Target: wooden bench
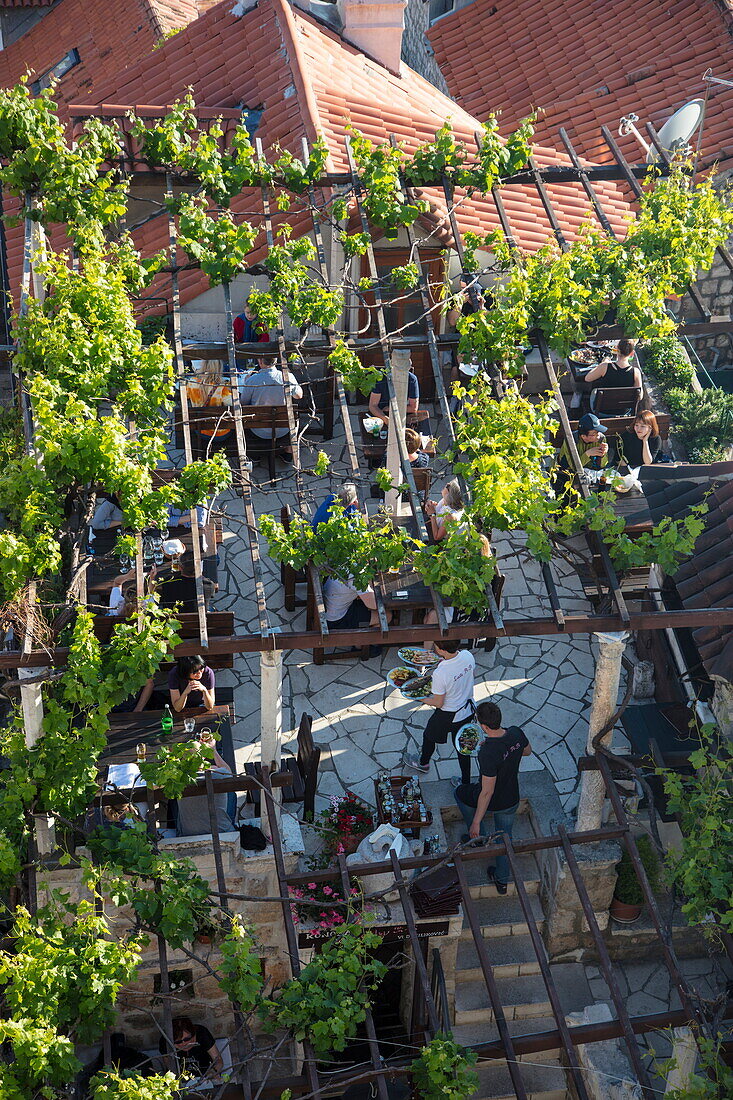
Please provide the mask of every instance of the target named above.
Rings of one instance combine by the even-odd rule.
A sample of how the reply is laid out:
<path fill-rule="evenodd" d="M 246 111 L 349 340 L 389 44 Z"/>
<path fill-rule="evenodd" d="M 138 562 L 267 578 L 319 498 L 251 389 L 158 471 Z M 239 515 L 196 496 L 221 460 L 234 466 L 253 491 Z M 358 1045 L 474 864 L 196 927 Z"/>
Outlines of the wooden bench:
<path fill-rule="evenodd" d="M 234 632 L 234 616 L 232 612 L 217 611 L 208 611 L 206 617 L 209 639 L 231 637 Z M 197 613 L 179 613 L 176 617 L 181 624 L 178 632 L 182 640 L 199 639 L 199 622 Z M 109 642 L 114 625 L 122 620 L 115 616 L 95 615 L 93 621 L 94 634 L 102 644 Z M 202 655 L 209 666 L 215 669 L 233 668 L 233 654 L 208 654 L 203 650 Z M 160 670 L 168 670 L 174 666 L 172 660 L 161 665 Z"/>
<path fill-rule="evenodd" d="M 247 433 L 246 450 L 248 456 L 267 455 L 271 477 L 275 476 L 275 457 L 289 441 L 288 436 L 280 434 L 288 431 L 289 423 L 286 406 L 241 406 L 241 419 Z M 238 452 L 233 410 L 226 407 L 212 408 L 201 408 L 189 406 L 188 413 L 194 458 L 204 458 L 211 438 L 202 434 L 202 429 L 231 428 L 227 436 L 218 440 L 214 438 L 215 447 L 222 447 L 229 458 L 238 461 Z M 183 427 L 181 407 L 177 405 L 175 413 L 175 441 L 178 448 L 183 450 Z M 251 434 L 254 429 L 268 433 L 268 438 L 260 438 Z"/>
<path fill-rule="evenodd" d="M 598 416 L 602 423 L 606 428 L 606 440 L 620 436 L 623 432 L 633 430 L 635 416 L 615 417 Z M 659 436 L 663 443 L 668 442 L 671 423 L 670 414 L 654 413 L 659 430 Z M 564 441 L 564 436 L 561 428 L 559 428 L 553 441 L 555 446 L 561 446 Z M 570 425 L 573 432 L 577 436 L 579 420 L 571 420 Z"/>

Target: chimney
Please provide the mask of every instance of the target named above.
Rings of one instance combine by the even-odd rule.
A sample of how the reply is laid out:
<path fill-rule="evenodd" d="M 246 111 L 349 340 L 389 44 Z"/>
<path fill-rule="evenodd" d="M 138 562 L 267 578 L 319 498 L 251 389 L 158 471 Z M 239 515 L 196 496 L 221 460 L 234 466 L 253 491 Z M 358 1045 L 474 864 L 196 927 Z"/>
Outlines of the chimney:
<path fill-rule="evenodd" d="M 404 18 L 404 12 L 408 0 L 338 0 L 338 7 L 343 25 L 343 37 L 352 44 L 395 74 L 399 74 Z"/>

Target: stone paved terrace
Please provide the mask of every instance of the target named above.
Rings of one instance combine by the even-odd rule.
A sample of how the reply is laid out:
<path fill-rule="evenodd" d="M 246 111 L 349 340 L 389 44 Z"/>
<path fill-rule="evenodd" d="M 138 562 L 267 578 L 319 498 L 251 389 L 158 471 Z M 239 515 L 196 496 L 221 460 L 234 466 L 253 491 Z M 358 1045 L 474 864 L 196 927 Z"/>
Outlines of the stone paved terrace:
<path fill-rule="evenodd" d="M 314 739 L 324 747 L 318 786 L 319 802 L 348 788 L 369 799 L 373 794 L 372 778 L 379 769 L 399 769 L 406 754 L 417 751 L 430 710 L 408 702 L 386 685 L 383 675 L 398 662 L 396 646 L 369 660 L 342 660 L 315 667 L 308 652 L 286 651 L 283 662 L 284 746 L 294 748 L 298 722 L 305 711 L 314 717 Z M 548 767 L 567 811 L 575 807 L 578 757 L 584 753 L 594 668 L 593 646 L 590 637 L 580 635 L 500 640 L 491 654 L 477 648 L 476 701 L 491 698 L 501 705 L 504 721 L 523 725 L 535 753 L 522 761 L 522 770 Z M 231 490 L 216 503 L 225 513 L 219 588 L 213 607 L 234 613 L 236 631 L 258 630 L 251 561 L 244 529 L 242 500 Z M 506 619 L 551 613 L 537 566 L 521 554 L 521 540 L 500 535 L 494 542 L 506 580 L 503 609 Z M 234 668 L 218 674 L 220 684 L 234 687 L 237 717 L 234 736 L 239 766 L 259 756 L 259 656 L 235 655 Z M 253 474 L 255 512 L 277 515 L 285 502 L 297 511 L 292 468 L 278 460 L 275 485 L 269 484 L 266 466 L 256 463 Z M 287 629 L 305 628 L 305 609 L 285 610 L 278 566 L 266 556 L 266 542 L 262 540 L 266 596 L 272 624 Z M 331 478 L 304 477 L 306 495 L 312 511 L 330 490 L 348 477 L 342 430 L 337 420 L 335 440 L 325 446 L 332 460 Z M 563 608 L 581 613 L 590 611 L 577 576 L 561 561 L 553 565 Z M 428 779 L 448 778 L 459 773 L 451 745 L 438 747 Z M 430 495 L 435 499 L 451 473 L 435 481 Z M 301 461 L 306 469 L 314 460 L 306 447 Z M 619 746 L 624 743 L 622 732 L 616 731 Z"/>

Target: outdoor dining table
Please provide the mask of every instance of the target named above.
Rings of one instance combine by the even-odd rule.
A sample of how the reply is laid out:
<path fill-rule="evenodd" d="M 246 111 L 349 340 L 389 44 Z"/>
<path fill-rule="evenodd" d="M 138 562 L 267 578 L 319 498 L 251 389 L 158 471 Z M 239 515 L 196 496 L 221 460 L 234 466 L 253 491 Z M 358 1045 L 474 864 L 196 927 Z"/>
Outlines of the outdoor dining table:
<path fill-rule="evenodd" d="M 364 427 L 364 416 L 360 420 L 361 442 L 362 452 L 367 459 L 382 459 L 386 453 L 388 438 L 388 429 L 383 425 L 379 435 L 375 435 Z M 424 435 L 432 435 L 429 415 L 419 418 L 410 415 L 407 419 L 407 426 L 414 428 Z"/>
<path fill-rule="evenodd" d="M 109 766 L 125 766 L 135 763 L 137 758 L 136 745 L 143 742 L 148 748 L 149 755 L 153 755 L 158 746 L 189 740 L 207 728 L 219 736 L 217 747 L 218 752 L 234 771 L 235 763 L 229 705 L 219 705 L 211 711 L 196 708 L 173 714 L 174 722 L 172 733 L 164 734 L 161 727 L 161 722 L 164 712 L 160 710 L 147 710 L 140 712 L 122 712 L 110 714 L 107 746 L 100 756 L 100 763 Z M 184 719 L 193 719 L 195 727 L 193 734 L 185 732 Z"/>
<path fill-rule="evenodd" d="M 644 492 L 638 489 L 633 488 L 623 495 L 613 491 L 613 498 L 612 507 L 616 515 L 624 519 L 626 532 L 630 535 L 641 534 L 651 531 L 654 525 L 652 514 Z"/>

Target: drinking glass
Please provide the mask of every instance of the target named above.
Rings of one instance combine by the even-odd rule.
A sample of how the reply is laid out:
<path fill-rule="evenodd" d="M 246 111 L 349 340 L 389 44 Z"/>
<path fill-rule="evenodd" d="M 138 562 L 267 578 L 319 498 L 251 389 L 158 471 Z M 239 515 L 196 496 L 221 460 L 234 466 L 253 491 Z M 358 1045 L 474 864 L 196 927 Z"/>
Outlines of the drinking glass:
<path fill-rule="evenodd" d="M 195 719 L 191 718 L 184 718 L 184 731 L 189 735 L 193 733 L 195 729 Z"/>

